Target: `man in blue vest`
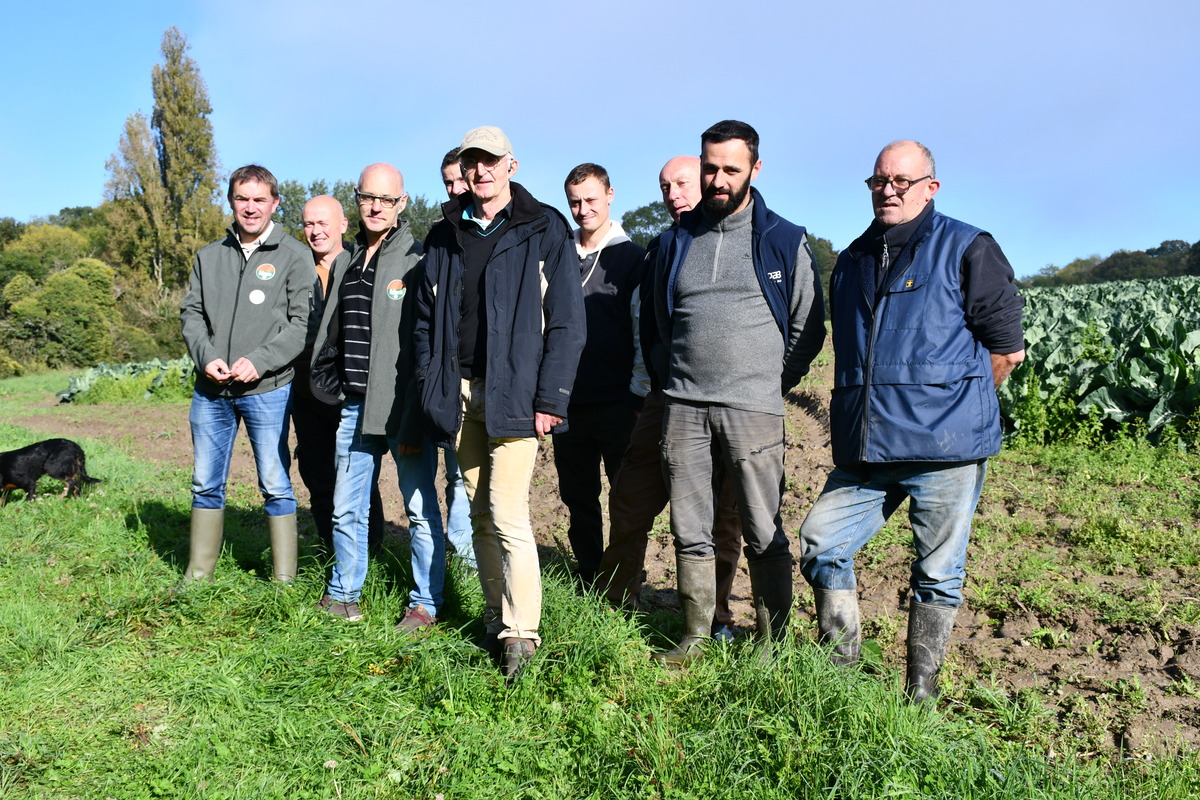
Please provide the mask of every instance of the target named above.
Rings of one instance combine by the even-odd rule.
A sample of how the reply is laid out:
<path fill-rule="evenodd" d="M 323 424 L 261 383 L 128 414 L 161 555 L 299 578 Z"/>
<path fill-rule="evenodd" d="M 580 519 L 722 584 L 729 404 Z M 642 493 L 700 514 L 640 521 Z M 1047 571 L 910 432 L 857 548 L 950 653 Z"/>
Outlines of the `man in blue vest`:
<path fill-rule="evenodd" d="M 1024 357 L 1020 299 L 1011 266 L 990 234 L 936 212 L 932 201 L 940 186 L 931 152 L 917 141 L 897 141 L 883 148 L 867 181 L 875 219 L 864 233 L 840 254 L 831 280 L 830 297 L 835 364 L 831 425 L 834 469 L 802 528 L 801 572 L 814 589 L 821 641 L 832 646 L 834 662 L 845 665 L 858 661 L 861 641 L 853 556 L 879 529 L 907 496 L 916 554 L 912 569 L 907 646 L 906 694 L 914 704 L 937 697 L 937 676 L 946 653 L 962 591 L 970 523 L 981 492 L 988 457 L 999 452 L 1001 435 L 996 388 Z"/>
<path fill-rule="evenodd" d="M 714 614 L 716 586 L 713 531 L 714 475 L 723 470 L 734 487 L 741 518 L 759 635 L 768 643 L 786 630 L 792 599 L 792 559 L 780 517 L 785 441 L 783 397 L 803 376 L 825 340 L 820 284 L 804 229 L 775 215 L 750 184 L 760 170 L 758 133 L 745 122 L 726 120 L 712 126 L 701 136 L 701 207 L 681 214 L 679 224 L 663 234 L 655 266 L 657 319 L 666 356 L 663 449 L 677 559 L 677 588 L 685 619 L 685 636 L 676 648 L 655 657 L 669 666 L 683 666 L 701 656 Z"/>

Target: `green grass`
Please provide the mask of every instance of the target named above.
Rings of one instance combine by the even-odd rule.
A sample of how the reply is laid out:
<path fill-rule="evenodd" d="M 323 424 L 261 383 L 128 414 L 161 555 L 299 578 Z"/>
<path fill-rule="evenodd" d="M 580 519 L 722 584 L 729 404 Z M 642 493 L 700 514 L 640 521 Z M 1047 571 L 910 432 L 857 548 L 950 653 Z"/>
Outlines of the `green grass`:
<path fill-rule="evenodd" d="M 1007 450 L 994 459 L 974 535 L 972 562 L 982 557 L 997 565 L 988 569 L 989 578 L 976 586 L 976 601 L 989 608 L 1012 597 L 989 583 L 998 570 L 1007 586 L 1018 585 L 1028 600 L 1047 609 L 1081 604 L 1111 621 L 1146 619 L 1146 598 L 1155 596 L 1156 575 L 1166 572 L 1196 577 L 1200 574 L 1200 455 L 1123 438 L 1107 445 L 1088 447 L 1060 445 Z M 1167 620 L 1195 625 L 1197 613 L 1195 597 L 1178 596 L 1164 600 Z M 1137 588 L 1125 597 L 1097 588 L 1097 580 L 1110 576 L 1132 579 Z"/>
<path fill-rule="evenodd" d="M 1200 793 L 1200 763 L 1193 752 L 1146 762 L 1076 756 L 1041 694 L 977 682 L 959 690 L 947 712 L 907 707 L 891 672 L 841 674 L 804 638 L 780 647 L 776 662 L 764 666 L 747 643 L 719 648 L 686 674 L 667 673 L 649 661 L 650 647 L 679 632 L 675 618 L 629 619 L 575 593 L 562 571 L 546 571 L 543 645 L 522 681 L 510 687 L 473 643 L 483 602 L 474 575 L 452 572 L 442 622 L 434 634 L 409 640 L 391 632 L 405 599 L 407 552 L 395 538 L 373 566 L 364 594 L 365 623 L 344 624 L 312 609 L 323 588 L 321 567 L 309 559 L 290 589 L 269 583 L 266 524 L 252 492 L 231 500 L 227 544 L 215 581 L 174 590 L 187 554 L 188 476 L 130 460 L 114 447 L 84 439 L 91 472 L 106 479 L 76 501 L 14 502 L 0 508 L 0 796 L 62 798 L 734 798 L 1187 798 Z M 1103 480 L 1123 484 L 1139 466 L 1099 477 L 1103 456 L 1076 464 L 1065 453 L 1022 451 L 998 458 L 990 497 L 997 507 L 1010 495 L 1027 498 L 1050 477 L 1076 493 Z M 991 554 L 1012 551 L 1011 576 L 1024 588 L 1055 567 L 1038 547 L 1085 518 L 1064 513 L 1059 526 L 1007 526 L 1005 514 L 983 514 Z M 1106 536 L 1078 547 L 1079 565 L 1105 570 L 1119 552 L 1135 563 L 1148 557 L 1136 549 L 1175 530 L 1151 525 L 1154 503 L 1115 497 L 1085 514 L 1123 513 L 1154 529 L 1137 539 Z M 1078 705 L 1079 724 L 1102 733 L 1113 716 L 1138 707 L 1140 685 L 1115 685 L 1108 715 Z M 38 438 L 19 428 L 0 425 L 0 450 Z M 0 383 L 0 413 L 34 387 Z M 1145 475 L 1163 509 L 1177 482 Z M 1150 558 L 1164 565 L 1188 560 L 1154 544 Z M 1053 582 L 1054 603 L 1072 602 L 1070 582 Z M 1015 603 L 1012 585 L 990 589 Z M 1057 632 L 1041 634 L 1038 645 L 1053 646 Z M 1179 694 L 1196 693 L 1195 685 L 1180 681 Z M 1151 459 L 1138 449 L 1126 461 Z M 1023 536 L 1021 548 L 1002 547 Z"/>

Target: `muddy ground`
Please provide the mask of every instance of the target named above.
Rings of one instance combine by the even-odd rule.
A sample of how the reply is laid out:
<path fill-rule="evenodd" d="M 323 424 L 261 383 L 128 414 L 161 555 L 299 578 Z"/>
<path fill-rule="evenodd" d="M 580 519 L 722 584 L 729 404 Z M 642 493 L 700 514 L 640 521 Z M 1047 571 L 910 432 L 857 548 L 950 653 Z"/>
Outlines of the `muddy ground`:
<path fill-rule="evenodd" d="M 1017 600 L 1014 611 L 994 618 L 972 606 L 973 588 L 996 573 L 1001 558 L 971 552 L 968 559 L 968 602 L 959 613 L 947 669 L 947 713 L 963 712 L 970 703 L 976 716 L 1011 718 L 1017 708 L 1029 711 L 1030 690 L 1065 729 L 1098 753 L 1148 756 L 1174 751 L 1178 744 L 1191 753 L 1200 745 L 1200 627 L 1174 624 L 1111 624 L 1102 621 L 1088 608 L 1063 608 L 1050 613 L 1034 613 Z M 186 407 L 58 406 L 48 397 L 44 410 L 18 420 L 23 425 L 50 435 L 74 435 L 85 429 L 90 437 L 112 442 L 132 456 L 184 469 L 191 466 L 191 453 Z M 829 469 L 828 392 L 830 367 L 824 365 L 789 398 L 786 494 L 783 501 L 784 527 L 794 538 Z M 905 620 L 908 596 L 908 552 L 898 545 L 859 573 L 864 632 L 878 643 L 883 664 L 899 670 L 903 667 Z M 549 440 L 540 453 L 532 490 L 534 525 L 541 545 L 566 553 L 566 512 L 558 497 Z M 642 607 L 678 609 L 674 589 L 674 558 L 665 514 L 651 534 Z M 1132 597 L 1144 588 L 1146 576 L 1056 573 L 1056 579 L 1088 581 L 1117 596 Z M 381 483 L 391 533 L 404 536 L 403 515 L 393 465 L 386 459 Z M 1200 596 L 1200 577 L 1192 570 L 1152 576 L 1172 592 L 1155 603 Z M 754 628 L 748 577 L 743 561 L 734 587 L 732 607 L 743 634 Z M 1047 509 L 1025 507 L 986 489 L 979 514 L 1044 515 Z M 247 440 L 238 439 L 231 481 L 254 485 L 253 464 Z M 797 617 L 810 636 L 814 627 L 811 592 L 796 571 Z M 307 494 L 292 467 L 299 502 L 306 507 Z M 989 707 L 988 694 L 1012 700 Z"/>

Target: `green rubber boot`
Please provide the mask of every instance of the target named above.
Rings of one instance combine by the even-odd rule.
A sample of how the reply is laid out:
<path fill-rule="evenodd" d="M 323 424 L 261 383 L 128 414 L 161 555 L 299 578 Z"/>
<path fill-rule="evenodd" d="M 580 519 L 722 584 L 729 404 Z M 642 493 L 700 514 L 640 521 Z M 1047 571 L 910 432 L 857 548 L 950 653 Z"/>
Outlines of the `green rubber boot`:
<path fill-rule="evenodd" d="M 193 507 L 191 512 L 189 558 L 189 562 L 184 574 L 184 583 L 205 579 L 212 580 L 216 565 L 222 547 L 224 509 L 207 509 Z"/>
<path fill-rule="evenodd" d="M 781 642 L 787 634 L 793 600 L 793 562 L 789 553 L 780 557 L 764 560 L 747 562 L 756 614 L 757 642 L 761 657 L 769 660 L 772 656 L 772 642 Z"/>
<path fill-rule="evenodd" d="M 708 640 L 716 602 L 716 557 L 696 557 L 679 554 L 677 558 L 677 587 L 685 623 L 685 634 L 678 646 L 666 652 L 655 654 L 652 658 L 668 667 L 682 668 L 704 656 L 704 642 Z"/>
<path fill-rule="evenodd" d="M 274 579 L 281 582 L 289 582 L 293 580 L 297 572 L 298 545 L 297 518 L 294 513 L 280 516 L 269 516 L 268 520 Z"/>

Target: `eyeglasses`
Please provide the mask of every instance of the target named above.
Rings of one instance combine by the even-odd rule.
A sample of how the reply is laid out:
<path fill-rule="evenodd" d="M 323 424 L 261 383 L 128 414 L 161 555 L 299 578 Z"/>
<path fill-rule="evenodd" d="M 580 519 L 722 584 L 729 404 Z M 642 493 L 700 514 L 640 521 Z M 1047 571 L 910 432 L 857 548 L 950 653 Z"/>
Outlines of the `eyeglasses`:
<path fill-rule="evenodd" d="M 897 195 L 902 195 L 908 191 L 913 185 L 927 179 L 931 179 L 933 175 L 928 175 L 915 179 L 896 177 L 888 179 L 877 175 L 865 179 L 865 183 L 871 192 L 880 192 L 890 183 Z"/>
<path fill-rule="evenodd" d="M 397 197 L 393 197 L 366 193 L 356 190 L 355 195 L 357 203 L 362 206 L 369 206 L 378 201 L 382 209 L 392 209 L 403 199 L 404 195 Z"/>
<path fill-rule="evenodd" d="M 483 169 L 493 173 L 500 165 L 505 156 L 499 156 L 488 153 L 481 156 L 460 156 L 460 164 L 464 172 L 474 169 L 476 170 Z"/>

